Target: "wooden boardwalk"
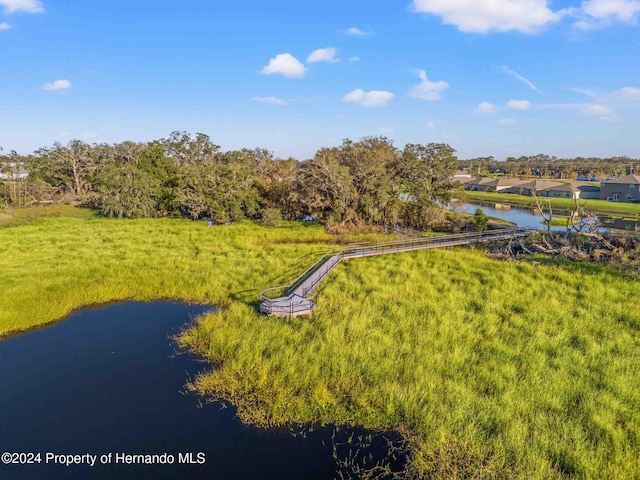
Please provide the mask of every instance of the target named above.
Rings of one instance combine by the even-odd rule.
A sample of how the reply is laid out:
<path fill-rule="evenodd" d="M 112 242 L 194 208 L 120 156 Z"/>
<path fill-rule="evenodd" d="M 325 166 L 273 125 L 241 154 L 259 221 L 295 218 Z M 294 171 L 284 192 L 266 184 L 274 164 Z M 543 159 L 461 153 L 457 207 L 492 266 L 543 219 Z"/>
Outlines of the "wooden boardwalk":
<path fill-rule="evenodd" d="M 496 230 L 432 237 L 373 244 L 369 243 L 351 245 L 338 251 L 331 251 L 327 253 L 289 285 L 271 288 L 264 291 L 260 294 L 260 310 L 269 315 L 285 317 L 292 317 L 311 314 L 316 307 L 314 289 L 341 261 L 353 258 L 412 251 L 433 248 L 449 247 L 484 242 L 498 241 L 531 235 L 535 230 L 524 228 L 507 228 Z"/>

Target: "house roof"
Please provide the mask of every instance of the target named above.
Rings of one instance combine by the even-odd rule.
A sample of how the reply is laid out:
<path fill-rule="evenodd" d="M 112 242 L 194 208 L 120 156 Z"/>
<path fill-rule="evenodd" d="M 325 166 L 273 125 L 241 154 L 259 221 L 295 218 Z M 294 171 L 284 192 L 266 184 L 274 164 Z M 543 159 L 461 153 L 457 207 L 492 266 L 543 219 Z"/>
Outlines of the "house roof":
<path fill-rule="evenodd" d="M 454 181 L 455 180 L 464 184 L 477 182 L 478 178 L 471 178 L 457 177 L 459 178 L 454 177 Z"/>
<path fill-rule="evenodd" d="M 580 184 L 582 185 L 577 185 L 577 187 L 580 191 L 585 192 L 599 192 L 601 191 L 601 187 L 592 185 L 586 185 Z"/>
<path fill-rule="evenodd" d="M 606 180 L 603 184 L 613 183 L 614 184 L 640 184 L 640 175 L 629 175 L 613 180 Z"/>
<path fill-rule="evenodd" d="M 482 177 L 484 178 L 479 179 L 477 183 L 479 185 L 483 185 L 492 184 L 495 182 L 496 186 L 498 181 L 492 178 L 486 177 Z"/>
<path fill-rule="evenodd" d="M 543 190 L 562 185 L 561 183 L 547 180 L 536 180 L 529 182 L 516 186 L 520 188 L 535 190 Z"/>
<path fill-rule="evenodd" d="M 530 183 L 526 180 L 522 180 L 513 178 L 511 179 L 502 179 L 498 180 L 498 186 L 517 186 L 522 185 L 526 183 Z"/>
<path fill-rule="evenodd" d="M 541 189 L 547 191 L 549 191 L 573 192 L 574 193 L 582 191 L 575 185 L 571 183 L 562 183 L 562 184 L 546 188 Z"/>

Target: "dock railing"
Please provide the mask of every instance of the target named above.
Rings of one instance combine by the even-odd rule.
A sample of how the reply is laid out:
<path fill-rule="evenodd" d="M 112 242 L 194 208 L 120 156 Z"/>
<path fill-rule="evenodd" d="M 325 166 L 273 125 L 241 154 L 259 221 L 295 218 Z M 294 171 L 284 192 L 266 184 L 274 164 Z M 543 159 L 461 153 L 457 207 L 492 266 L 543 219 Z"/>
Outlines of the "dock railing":
<path fill-rule="evenodd" d="M 323 278 L 331 270 L 343 259 L 377 255 L 386 253 L 401 252 L 446 246 L 464 245 L 486 241 L 498 240 L 530 235 L 537 230 L 520 227 L 515 227 L 495 230 L 489 230 L 481 232 L 474 232 L 400 240 L 391 242 L 373 243 L 369 242 L 353 244 L 338 250 L 333 249 L 325 254 L 301 274 L 289 285 L 270 288 L 260 292 L 260 299 L 263 305 L 270 310 L 273 301 L 279 298 L 291 296 L 294 292 L 298 288 L 314 275 L 314 280 L 299 293 L 301 298 L 306 298 Z M 315 298 L 315 292 L 310 299 Z M 274 293 L 280 291 L 279 295 Z"/>

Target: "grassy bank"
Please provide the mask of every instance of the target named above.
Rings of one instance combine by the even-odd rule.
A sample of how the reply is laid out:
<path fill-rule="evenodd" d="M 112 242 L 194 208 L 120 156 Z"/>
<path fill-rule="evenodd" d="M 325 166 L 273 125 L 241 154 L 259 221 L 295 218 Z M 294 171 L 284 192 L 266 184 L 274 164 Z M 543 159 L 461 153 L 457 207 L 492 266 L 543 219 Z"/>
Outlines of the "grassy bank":
<path fill-rule="evenodd" d="M 287 283 L 314 261 L 314 253 L 323 252 L 332 247 L 331 242 L 354 242 L 356 237 L 327 235 L 321 226 L 291 224 L 275 229 L 264 228 L 253 222 L 207 228 L 206 222 L 193 222 L 176 219 L 119 220 L 100 218 L 86 210 L 72 209 L 65 213 L 56 208 L 31 211 L 13 211 L 16 215 L 6 221 L 0 230 L 0 336 L 38 326 L 62 318 L 75 309 L 90 305 L 128 299 L 144 300 L 171 299 L 225 305 L 233 299 L 251 302 L 260 289 Z M 387 236 L 372 234 L 363 238 L 382 239 Z"/>
<path fill-rule="evenodd" d="M 489 192 L 465 191 L 466 200 L 471 201 L 479 201 L 535 207 L 535 200 L 531 197 L 520 195 Z M 640 204 L 636 204 L 619 202 L 611 202 L 604 200 L 589 199 L 587 200 L 580 200 L 580 203 L 585 203 L 585 209 L 615 215 L 640 215 Z M 541 205 L 547 205 L 550 200 L 552 208 L 562 210 L 571 210 L 575 205 L 574 199 L 539 197 Z"/>
<path fill-rule="evenodd" d="M 43 218 L 0 230 L 0 332 L 17 331 L 63 317 L 74 308 L 116 300 L 169 298 L 225 305 L 223 312 L 206 316 L 180 340 L 221 367 L 194 380 L 196 391 L 235 402 L 242 420 L 259 425 L 312 422 L 358 424 L 372 428 L 396 428 L 408 437 L 415 451 L 412 469 L 439 478 L 639 478 L 640 464 L 640 312 L 633 305 L 640 283 L 604 266 L 538 261 L 537 266 L 492 261 L 476 250 L 427 251 L 351 260 L 340 265 L 320 287 L 318 311 L 314 318 L 285 321 L 259 315 L 254 309 L 258 290 L 290 281 L 338 238 L 326 235 L 321 227 L 293 224 L 270 230 L 250 222 L 207 228 L 205 223 L 166 219 L 126 221 L 91 218 Z M 372 233 L 367 239 L 385 239 Z"/>

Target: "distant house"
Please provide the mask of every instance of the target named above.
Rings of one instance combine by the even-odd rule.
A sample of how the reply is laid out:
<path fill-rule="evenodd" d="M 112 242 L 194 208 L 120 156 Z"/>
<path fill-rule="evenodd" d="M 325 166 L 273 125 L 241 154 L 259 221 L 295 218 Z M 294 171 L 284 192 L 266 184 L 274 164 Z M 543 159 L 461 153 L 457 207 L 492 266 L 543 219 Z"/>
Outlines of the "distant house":
<path fill-rule="evenodd" d="M 5 180 L 9 178 L 14 179 L 23 179 L 29 177 L 29 172 L 25 169 L 25 165 L 23 163 L 15 162 L 7 162 L 5 163 L 0 163 L 0 179 Z"/>
<path fill-rule="evenodd" d="M 531 196 L 535 193 L 536 195 L 541 193 L 544 190 L 562 185 L 563 183 L 546 180 L 534 180 L 510 187 L 503 190 L 503 193 L 515 193 L 515 194 Z"/>
<path fill-rule="evenodd" d="M 564 183 L 557 186 L 546 188 L 540 191 L 540 195 L 545 197 L 556 198 L 570 198 L 574 199 L 580 197 L 581 192 L 577 186 L 571 183 Z"/>
<path fill-rule="evenodd" d="M 515 179 L 511 178 L 509 179 L 501 179 L 497 181 L 496 187 L 496 191 L 501 192 L 505 191 L 508 189 L 522 185 L 530 182 L 526 180 Z"/>
<path fill-rule="evenodd" d="M 489 192 L 495 192 L 498 182 L 498 180 L 486 177 L 473 179 L 464 183 L 466 190 L 480 191 Z"/>
<path fill-rule="evenodd" d="M 458 180 L 460 181 L 464 179 L 471 179 L 472 177 L 472 175 L 471 174 L 466 172 L 458 171 L 453 177 L 454 180 Z"/>
<path fill-rule="evenodd" d="M 583 185 L 577 185 L 577 187 L 580 191 L 580 197 L 578 198 L 585 199 L 599 199 L 601 192 L 601 187 L 600 186 L 581 184 Z"/>
<path fill-rule="evenodd" d="M 603 181 L 601 185 L 600 199 L 613 201 L 628 202 L 640 202 L 640 175 L 628 175 L 621 178 Z"/>

